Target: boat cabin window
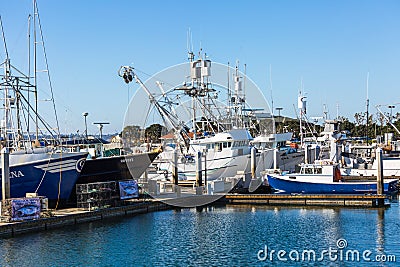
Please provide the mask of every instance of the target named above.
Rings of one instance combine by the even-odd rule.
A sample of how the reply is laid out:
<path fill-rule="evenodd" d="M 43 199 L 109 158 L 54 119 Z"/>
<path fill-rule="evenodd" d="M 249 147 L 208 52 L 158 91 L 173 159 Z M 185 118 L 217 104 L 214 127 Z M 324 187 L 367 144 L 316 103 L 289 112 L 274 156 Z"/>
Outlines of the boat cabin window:
<path fill-rule="evenodd" d="M 215 143 L 215 151 L 219 151 L 218 152 L 222 151 L 222 143 Z"/>
<path fill-rule="evenodd" d="M 309 168 L 305 168 L 304 170 L 304 174 L 313 174 L 313 169 Z"/>
<path fill-rule="evenodd" d="M 306 174 L 322 174 L 322 168 L 316 167 L 303 167 L 301 173 Z"/>

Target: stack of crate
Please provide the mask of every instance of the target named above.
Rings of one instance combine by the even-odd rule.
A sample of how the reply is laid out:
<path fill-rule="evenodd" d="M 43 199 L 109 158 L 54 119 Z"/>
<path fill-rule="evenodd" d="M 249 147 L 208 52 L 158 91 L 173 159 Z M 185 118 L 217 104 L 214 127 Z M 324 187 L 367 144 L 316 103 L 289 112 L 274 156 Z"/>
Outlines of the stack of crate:
<path fill-rule="evenodd" d="M 118 183 L 114 181 L 110 181 L 106 182 L 102 182 L 82 184 L 76 184 L 77 206 L 78 208 L 82 208 L 90 210 L 94 210 L 104 208 L 112 207 L 117 205 L 119 201 L 119 188 L 117 187 Z"/>

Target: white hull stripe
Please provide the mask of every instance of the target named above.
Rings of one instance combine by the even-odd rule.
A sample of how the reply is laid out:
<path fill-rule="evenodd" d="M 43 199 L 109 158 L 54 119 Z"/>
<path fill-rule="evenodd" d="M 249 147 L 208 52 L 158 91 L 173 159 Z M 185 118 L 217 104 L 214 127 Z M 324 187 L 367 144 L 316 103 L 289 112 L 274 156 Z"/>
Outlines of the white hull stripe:
<path fill-rule="evenodd" d="M 62 170 L 66 168 L 73 167 L 75 167 L 75 163 L 71 164 L 65 164 L 56 166 L 48 167 L 49 168 L 43 167 L 39 169 L 50 171 L 51 170 Z"/>
<path fill-rule="evenodd" d="M 47 163 L 35 166 L 37 168 L 45 168 L 49 167 L 58 166 L 61 164 L 63 165 L 65 164 L 69 164 L 74 163 L 75 165 L 76 160 L 72 160 L 72 159 L 70 160 L 61 161 L 53 162 L 49 163 L 49 164 Z"/>
<path fill-rule="evenodd" d="M 76 170 L 75 166 L 73 166 L 69 167 L 60 169 L 62 170 L 58 169 L 47 170 L 47 172 L 54 173 L 59 173 L 60 171 L 64 172 L 65 171 Z"/>
<path fill-rule="evenodd" d="M 61 168 L 46 169 L 48 170 L 44 169 L 42 169 L 42 171 L 51 173 L 55 173 L 62 172 L 70 170 L 74 170 L 76 169 L 75 166 L 68 166 L 64 168 L 59 169 Z"/>
<path fill-rule="evenodd" d="M 64 170 L 77 167 L 76 166 L 76 160 L 65 160 L 67 161 L 58 162 L 54 162 L 49 164 L 45 164 L 34 166 L 36 168 L 40 169 L 44 171 L 55 172 L 57 172 L 61 170 Z"/>

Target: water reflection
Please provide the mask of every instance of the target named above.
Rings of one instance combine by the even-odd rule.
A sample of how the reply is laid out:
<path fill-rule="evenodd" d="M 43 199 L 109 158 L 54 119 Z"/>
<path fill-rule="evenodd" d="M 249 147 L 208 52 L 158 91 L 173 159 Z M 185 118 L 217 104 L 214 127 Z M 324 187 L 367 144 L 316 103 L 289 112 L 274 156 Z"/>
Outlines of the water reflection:
<path fill-rule="evenodd" d="M 383 208 L 379 208 L 377 211 L 376 230 L 377 235 L 376 242 L 376 248 L 378 252 L 383 253 L 384 253 L 385 234 L 384 232 L 385 228 L 384 225 L 385 209 Z"/>
<path fill-rule="evenodd" d="M 203 208 L 201 212 L 194 209 L 180 209 L 152 213 L 121 219 L 114 219 L 28 235 L 3 240 L 0 244 L 0 266 L 32 266 L 32 261 L 41 266 L 58 266 L 62 265 L 79 266 L 91 265 L 108 266 L 132 265 L 139 266 L 211 266 L 220 265 L 251 266 L 280 265 L 279 262 L 260 262 L 257 258 L 257 252 L 266 245 L 272 250 L 299 250 L 312 249 L 318 252 L 329 247 L 337 248 L 336 240 L 345 239 L 348 244 L 348 249 L 370 250 L 377 254 L 390 253 L 400 256 L 398 233 L 400 229 L 399 210 L 398 203 L 393 203 L 391 208 L 385 209 L 320 208 L 253 206 L 248 205 L 219 207 L 218 206 Z M 326 261 L 322 264 L 312 263 L 314 265 L 345 266 L 360 266 L 360 263 L 343 263 Z M 290 262 L 290 265 L 308 265 L 300 262 Z"/>

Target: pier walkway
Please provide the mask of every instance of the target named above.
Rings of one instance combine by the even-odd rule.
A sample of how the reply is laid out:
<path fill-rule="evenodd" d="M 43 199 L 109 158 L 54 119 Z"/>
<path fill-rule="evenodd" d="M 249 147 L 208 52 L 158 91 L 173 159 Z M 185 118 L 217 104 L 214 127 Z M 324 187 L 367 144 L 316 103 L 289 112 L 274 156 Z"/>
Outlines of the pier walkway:
<path fill-rule="evenodd" d="M 49 217 L 42 218 L 35 220 L 12 222 L 0 222 L 0 237 L 12 237 L 17 234 L 28 233 L 58 228 L 69 225 L 74 225 L 82 223 L 100 220 L 107 218 L 124 216 L 169 209 L 172 207 L 157 201 L 149 201 L 132 202 L 131 204 L 123 206 L 89 211 L 89 210 L 75 208 L 44 212 L 42 213 L 44 214 L 48 213 Z"/>

